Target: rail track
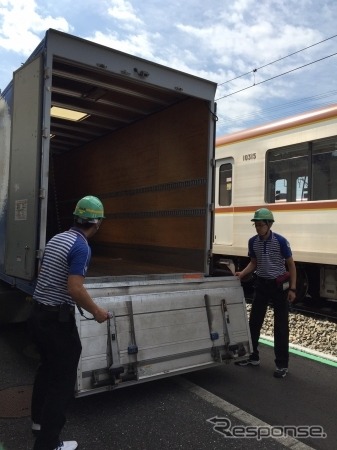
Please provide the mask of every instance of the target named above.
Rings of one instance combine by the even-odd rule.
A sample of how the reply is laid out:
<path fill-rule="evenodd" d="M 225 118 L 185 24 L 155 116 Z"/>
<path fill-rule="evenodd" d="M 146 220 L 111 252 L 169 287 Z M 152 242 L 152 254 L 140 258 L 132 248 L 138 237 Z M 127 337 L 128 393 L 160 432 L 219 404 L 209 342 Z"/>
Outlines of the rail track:
<path fill-rule="evenodd" d="M 325 319 L 329 320 L 329 321 L 337 323 L 337 304 L 334 302 L 330 302 L 323 299 L 319 299 L 313 302 L 312 299 L 304 300 L 304 301 L 296 303 L 289 308 L 293 312 L 297 312 L 314 318 Z"/>
<path fill-rule="evenodd" d="M 337 362 L 337 320 L 335 311 L 327 311 L 320 308 L 313 308 L 312 305 L 305 306 L 301 305 L 295 306 L 290 307 L 289 320 L 289 343 L 298 346 L 303 349 L 310 351 L 318 352 L 322 355 L 326 355 L 326 358 L 335 358 Z M 267 336 L 273 341 L 274 335 L 274 315 L 271 307 L 267 311 L 261 332 L 261 337 Z M 250 313 L 251 304 L 248 298 L 247 303 L 247 313 Z"/>

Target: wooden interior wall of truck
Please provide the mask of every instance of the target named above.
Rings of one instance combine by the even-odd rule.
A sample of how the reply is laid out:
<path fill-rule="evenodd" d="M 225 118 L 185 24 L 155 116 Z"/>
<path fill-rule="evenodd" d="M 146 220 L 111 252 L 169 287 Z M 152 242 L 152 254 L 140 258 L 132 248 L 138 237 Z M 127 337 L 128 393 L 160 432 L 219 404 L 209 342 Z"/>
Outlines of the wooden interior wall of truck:
<path fill-rule="evenodd" d="M 207 176 L 209 153 L 209 109 L 206 101 L 195 99 L 189 99 L 90 143 L 75 150 L 51 157 L 52 163 L 49 194 L 50 227 L 48 237 L 72 225 L 72 213 L 77 200 L 85 195 L 94 195 L 100 198 L 104 204 L 106 217 L 99 231 L 91 242 L 94 255 L 89 275 L 96 276 L 191 271 L 203 272 L 206 243 Z"/>

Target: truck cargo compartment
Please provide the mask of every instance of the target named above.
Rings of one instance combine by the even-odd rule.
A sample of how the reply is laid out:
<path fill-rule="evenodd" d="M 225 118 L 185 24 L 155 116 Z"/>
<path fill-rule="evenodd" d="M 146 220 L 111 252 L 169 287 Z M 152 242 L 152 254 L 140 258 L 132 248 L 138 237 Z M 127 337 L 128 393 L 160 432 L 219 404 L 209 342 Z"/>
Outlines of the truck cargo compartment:
<path fill-rule="evenodd" d="M 207 161 L 208 111 L 202 101 L 190 100 L 178 104 L 162 112 L 86 145 L 61 154 L 52 154 L 52 174 L 48 210 L 57 212 L 50 217 L 48 232 L 49 236 L 70 226 L 72 222 L 72 212 L 77 199 L 89 194 L 99 197 L 104 204 L 106 217 L 98 233 L 91 242 L 95 258 L 90 270 L 98 275 L 113 275 L 191 271 L 205 271 L 207 216 L 206 202 L 208 185 L 205 161 Z"/>
<path fill-rule="evenodd" d="M 6 234 L 5 260 L 1 254 L 0 271 L 23 280 L 34 280 L 46 241 L 56 234 L 70 227 L 73 221 L 72 214 L 77 201 L 85 195 L 95 195 L 103 201 L 106 217 L 100 230 L 92 241 L 94 259 L 90 269 L 92 274 L 102 275 L 197 271 L 209 273 L 209 253 L 212 242 L 212 193 L 215 116 L 214 95 L 217 84 L 53 30 L 48 30 L 44 40 L 23 66 L 14 73 L 13 81 L 5 90 L 3 96 L 6 102 L 3 114 L 10 114 L 11 136 L 10 148 L 3 148 L 0 159 L 10 157 L 10 171 L 6 175 L 9 187 L 8 202 L 4 199 L 0 227 Z M 73 113 L 84 113 L 80 120 L 71 120 L 60 110 Z"/>

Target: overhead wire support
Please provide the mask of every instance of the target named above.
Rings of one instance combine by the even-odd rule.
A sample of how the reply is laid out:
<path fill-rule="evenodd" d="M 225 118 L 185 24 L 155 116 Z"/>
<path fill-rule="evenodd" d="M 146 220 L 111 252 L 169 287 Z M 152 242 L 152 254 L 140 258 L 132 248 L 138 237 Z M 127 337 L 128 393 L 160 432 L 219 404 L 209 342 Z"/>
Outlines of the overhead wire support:
<path fill-rule="evenodd" d="M 233 78 L 222 83 L 219 83 L 218 86 L 221 86 L 237 79 L 256 72 L 261 69 L 280 61 L 294 55 L 313 47 L 327 41 L 336 37 L 337 37 L 337 34 L 330 37 L 311 45 L 288 55 L 266 64 L 260 67 L 254 69 L 246 73 Z"/>
<path fill-rule="evenodd" d="M 337 55 L 337 52 L 319 59 L 303 65 L 290 70 L 272 77 L 257 83 L 255 83 L 255 82 L 251 85 L 218 98 L 215 100 L 217 101 L 248 89 L 279 77 L 290 73 L 315 63 L 331 57 Z"/>

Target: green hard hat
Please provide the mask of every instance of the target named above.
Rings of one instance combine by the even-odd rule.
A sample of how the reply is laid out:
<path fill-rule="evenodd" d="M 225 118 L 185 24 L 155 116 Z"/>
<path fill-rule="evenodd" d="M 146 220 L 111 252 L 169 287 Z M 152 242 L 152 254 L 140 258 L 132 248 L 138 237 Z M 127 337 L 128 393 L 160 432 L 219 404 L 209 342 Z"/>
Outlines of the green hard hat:
<path fill-rule="evenodd" d="M 255 211 L 253 219 L 250 220 L 252 221 L 270 221 L 274 222 L 274 219 L 273 214 L 269 209 L 265 208 L 261 208 Z"/>
<path fill-rule="evenodd" d="M 78 201 L 74 211 L 73 215 L 79 218 L 84 219 L 89 222 L 104 218 L 104 210 L 102 202 L 98 198 L 94 196 L 89 195 L 84 197 Z"/>

